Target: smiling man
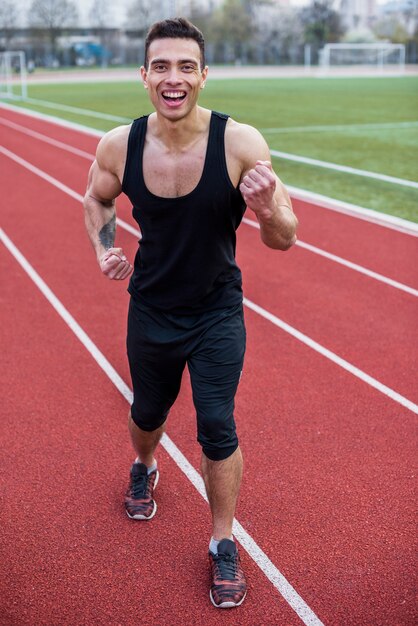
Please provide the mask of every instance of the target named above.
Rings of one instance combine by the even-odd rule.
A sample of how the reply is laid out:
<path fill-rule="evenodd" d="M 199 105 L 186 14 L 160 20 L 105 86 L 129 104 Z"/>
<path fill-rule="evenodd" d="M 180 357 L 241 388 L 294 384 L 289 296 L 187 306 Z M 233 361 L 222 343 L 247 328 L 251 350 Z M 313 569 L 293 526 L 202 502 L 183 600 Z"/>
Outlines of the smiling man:
<path fill-rule="evenodd" d="M 210 599 L 217 608 L 240 606 L 246 596 L 247 586 L 231 531 L 242 475 L 242 460 L 234 419 L 234 400 L 243 367 L 245 344 L 241 275 L 235 260 L 236 231 L 247 206 L 259 221 L 262 241 L 271 248 L 286 250 L 295 242 L 297 221 L 285 188 L 272 170 L 268 146 L 258 131 L 196 104 L 208 77 L 202 33 L 186 19 L 176 18 L 153 24 L 147 36 L 141 77 L 155 111 L 106 134 L 99 143 L 96 159 L 91 168 L 84 202 L 86 227 L 102 272 L 111 280 L 123 280 L 131 275 L 128 290 L 131 296 L 128 318 L 127 348 L 134 395 L 128 419 L 131 438 L 137 456 L 131 468 L 130 482 L 125 498 L 126 515 L 135 520 L 151 520 L 158 509 L 153 495 L 159 476 L 155 452 L 163 432 L 168 414 L 179 392 L 183 369 L 188 365 L 197 420 L 197 439 L 202 448 L 201 468 L 211 509 L 212 523 L 209 556 L 212 578 Z M 114 247 L 116 222 L 115 199 L 123 191 L 129 198 L 142 235 L 133 268 L 121 248 Z"/>

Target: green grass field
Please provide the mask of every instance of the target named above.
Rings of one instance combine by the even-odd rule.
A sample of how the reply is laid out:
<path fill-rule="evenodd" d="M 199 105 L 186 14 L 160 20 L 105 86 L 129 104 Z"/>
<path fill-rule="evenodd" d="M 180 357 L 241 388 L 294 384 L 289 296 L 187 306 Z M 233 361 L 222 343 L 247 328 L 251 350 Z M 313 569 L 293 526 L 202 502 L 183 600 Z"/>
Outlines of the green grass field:
<path fill-rule="evenodd" d="M 319 78 L 209 80 L 199 102 L 203 106 L 228 113 L 238 121 L 248 123 L 260 129 L 272 149 L 413 181 L 417 181 L 418 145 L 418 77 L 383 78 L 371 78 L 317 79 Z M 273 165 L 284 183 L 418 222 L 418 190 L 392 183 L 375 180 L 305 164 L 296 163 L 273 157 Z M 146 93 L 138 79 L 138 82 L 29 85 L 29 98 L 115 115 L 129 120 L 152 110 Z M 122 122 L 105 120 L 87 115 L 46 107 L 40 104 L 18 102 L 23 106 L 70 120 L 98 129 L 107 130 Z"/>

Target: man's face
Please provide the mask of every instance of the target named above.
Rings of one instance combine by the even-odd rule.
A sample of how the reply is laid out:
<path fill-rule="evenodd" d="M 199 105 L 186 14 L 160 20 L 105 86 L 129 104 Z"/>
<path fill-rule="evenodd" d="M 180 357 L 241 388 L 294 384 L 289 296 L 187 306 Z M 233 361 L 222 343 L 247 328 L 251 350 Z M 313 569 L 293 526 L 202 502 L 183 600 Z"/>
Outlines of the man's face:
<path fill-rule="evenodd" d="M 204 85 L 207 74 L 207 67 L 201 70 L 200 47 L 194 39 L 165 38 L 154 40 L 150 45 L 148 51 L 148 69 L 141 67 L 141 75 L 146 89 L 148 89 L 150 98 L 157 112 L 174 121 L 184 118 L 196 105 L 200 90 Z"/>

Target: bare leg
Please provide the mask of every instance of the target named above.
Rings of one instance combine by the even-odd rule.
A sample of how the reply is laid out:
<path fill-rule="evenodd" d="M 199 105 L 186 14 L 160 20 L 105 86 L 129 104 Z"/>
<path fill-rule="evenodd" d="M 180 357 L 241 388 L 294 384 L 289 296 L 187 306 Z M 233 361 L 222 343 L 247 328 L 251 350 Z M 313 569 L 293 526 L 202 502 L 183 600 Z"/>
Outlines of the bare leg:
<path fill-rule="evenodd" d="M 213 539 L 218 540 L 232 536 L 232 526 L 242 475 L 243 462 L 240 448 L 238 448 L 231 456 L 224 460 L 220 461 L 212 461 L 202 454 L 201 467 L 212 515 L 213 531 Z"/>
<path fill-rule="evenodd" d="M 142 430 L 136 425 L 131 416 L 131 412 L 129 412 L 128 419 L 128 426 L 134 448 L 138 456 L 142 463 L 149 467 L 154 463 L 154 452 L 159 442 L 164 431 L 164 424 L 156 430 L 150 432 Z"/>

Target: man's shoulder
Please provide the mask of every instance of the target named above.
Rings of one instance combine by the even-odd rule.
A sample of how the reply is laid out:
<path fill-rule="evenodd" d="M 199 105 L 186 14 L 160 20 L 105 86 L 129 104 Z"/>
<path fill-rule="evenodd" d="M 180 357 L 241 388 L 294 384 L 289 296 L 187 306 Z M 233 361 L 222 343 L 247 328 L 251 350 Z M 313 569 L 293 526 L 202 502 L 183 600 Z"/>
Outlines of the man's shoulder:
<path fill-rule="evenodd" d="M 101 139 L 98 145 L 96 155 L 96 160 L 101 163 L 105 164 L 109 164 L 116 158 L 123 156 L 126 152 L 127 144 L 130 131 L 132 124 L 119 126 L 106 133 Z"/>
<path fill-rule="evenodd" d="M 251 141 L 260 141 L 264 142 L 264 139 L 260 132 L 254 127 L 248 124 L 238 122 L 229 116 L 226 128 L 226 134 L 234 138 L 235 140 L 244 142 Z"/>
<path fill-rule="evenodd" d="M 101 139 L 98 146 L 106 146 L 106 148 L 116 147 L 127 142 L 132 125 L 131 123 L 127 125 L 122 125 L 114 128 L 106 133 Z"/>
<path fill-rule="evenodd" d="M 268 153 L 268 148 L 265 140 L 261 133 L 254 127 L 250 125 L 238 122 L 230 117 L 226 126 L 225 137 L 225 144 L 227 152 L 237 158 L 239 158 L 245 162 L 249 159 L 253 159 L 254 155 L 258 155 Z M 262 158 L 260 155 L 255 158 Z"/>

